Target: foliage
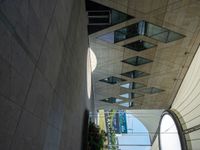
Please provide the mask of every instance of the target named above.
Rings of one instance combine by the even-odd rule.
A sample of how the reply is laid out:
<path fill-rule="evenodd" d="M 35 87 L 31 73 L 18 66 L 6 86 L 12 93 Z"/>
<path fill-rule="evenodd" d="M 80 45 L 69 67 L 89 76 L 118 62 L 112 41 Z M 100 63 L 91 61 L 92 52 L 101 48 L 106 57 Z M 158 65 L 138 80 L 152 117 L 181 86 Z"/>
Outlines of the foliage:
<path fill-rule="evenodd" d="M 100 128 L 92 122 L 89 123 L 89 127 L 88 142 L 88 150 L 102 150 L 104 146 L 104 142 L 106 141 L 106 135 L 105 131 L 101 130 L 100 132 Z"/>

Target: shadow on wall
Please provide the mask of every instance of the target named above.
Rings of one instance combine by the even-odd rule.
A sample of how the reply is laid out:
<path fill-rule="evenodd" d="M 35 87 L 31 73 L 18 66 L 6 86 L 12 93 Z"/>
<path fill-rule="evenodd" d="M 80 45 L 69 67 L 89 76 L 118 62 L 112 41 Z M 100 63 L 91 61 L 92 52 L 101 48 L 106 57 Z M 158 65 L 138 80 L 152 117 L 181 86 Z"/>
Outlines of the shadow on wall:
<path fill-rule="evenodd" d="M 82 129 L 82 141 L 81 150 L 87 150 L 87 147 L 88 143 L 87 145 L 88 135 L 88 129 L 89 115 L 89 111 L 86 109 L 84 112 Z"/>

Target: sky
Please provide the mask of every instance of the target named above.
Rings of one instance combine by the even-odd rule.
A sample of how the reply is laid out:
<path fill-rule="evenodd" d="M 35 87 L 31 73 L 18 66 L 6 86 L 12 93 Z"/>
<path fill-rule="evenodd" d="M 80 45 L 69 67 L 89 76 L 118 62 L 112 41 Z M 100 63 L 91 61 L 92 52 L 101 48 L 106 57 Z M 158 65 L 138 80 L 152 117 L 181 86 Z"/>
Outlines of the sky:
<path fill-rule="evenodd" d="M 127 114 L 126 116 L 127 120 L 127 124 L 128 134 L 124 134 L 118 137 L 119 143 L 119 145 L 138 145 L 150 145 L 150 141 L 148 131 L 144 125 L 136 118 L 131 114 Z M 119 149 L 124 150 L 150 150 L 151 147 L 149 146 L 119 146 Z"/>

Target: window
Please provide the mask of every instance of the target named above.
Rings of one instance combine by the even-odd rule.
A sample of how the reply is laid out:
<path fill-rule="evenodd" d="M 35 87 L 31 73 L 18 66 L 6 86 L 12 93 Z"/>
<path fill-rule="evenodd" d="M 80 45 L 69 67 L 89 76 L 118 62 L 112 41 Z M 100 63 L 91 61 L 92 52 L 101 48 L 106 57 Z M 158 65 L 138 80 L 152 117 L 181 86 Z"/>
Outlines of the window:
<path fill-rule="evenodd" d="M 132 65 L 137 66 L 145 64 L 152 62 L 153 61 L 139 56 L 134 56 L 136 57 L 127 58 L 129 59 L 122 60 L 122 62 Z"/>
<path fill-rule="evenodd" d="M 110 84 L 114 84 L 125 81 L 127 80 L 120 78 L 112 76 L 101 80 L 98 81 L 105 82 Z"/>
<path fill-rule="evenodd" d="M 163 92 L 164 90 L 153 87 L 148 87 L 150 88 L 141 89 L 140 92 L 148 94 L 153 94 Z"/>
<path fill-rule="evenodd" d="M 135 70 L 132 71 L 120 74 L 127 77 L 134 78 L 143 77 L 149 75 L 149 74 L 141 71 Z"/>
<path fill-rule="evenodd" d="M 116 24 L 121 23 L 130 19 L 134 18 L 134 17 L 119 11 L 112 9 L 111 8 L 98 3 L 94 2 L 91 0 L 86 0 L 86 9 L 88 13 L 88 34 L 91 34 L 109 27 Z"/>
<path fill-rule="evenodd" d="M 132 82 L 130 83 L 121 84 L 120 86 L 124 88 L 132 89 L 136 89 L 144 87 L 145 85 L 140 83 Z"/>
<path fill-rule="evenodd" d="M 186 150 L 186 145 L 185 138 L 183 134 L 182 128 L 180 123 L 174 112 L 170 111 L 165 111 L 162 116 L 160 124 L 160 135 L 159 133 L 160 146 L 161 150 L 172 150 L 170 149 L 179 150 Z"/>

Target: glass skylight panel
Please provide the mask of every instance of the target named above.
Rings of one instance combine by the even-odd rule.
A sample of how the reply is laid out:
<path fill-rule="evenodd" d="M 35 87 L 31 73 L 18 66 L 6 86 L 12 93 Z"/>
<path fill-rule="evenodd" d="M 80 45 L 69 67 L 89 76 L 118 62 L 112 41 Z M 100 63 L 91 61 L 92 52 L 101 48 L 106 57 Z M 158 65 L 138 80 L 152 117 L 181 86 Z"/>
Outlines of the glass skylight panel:
<path fill-rule="evenodd" d="M 145 22 L 145 33 L 144 35 L 151 38 L 155 39 L 159 41 L 167 43 L 168 42 L 174 41 L 185 37 L 184 35 L 177 33 L 168 29 L 164 28 L 160 26 L 158 26 L 148 22 Z"/>
<path fill-rule="evenodd" d="M 138 36 L 140 31 L 139 30 L 139 26 L 138 28 L 139 24 L 137 23 L 134 24 L 129 26 L 128 26 L 124 28 L 119 29 L 114 31 L 114 43 L 116 43 L 127 39 L 133 37 Z"/>
<path fill-rule="evenodd" d="M 127 80 L 120 78 L 112 76 L 101 80 L 98 81 L 105 82 L 110 84 L 114 84 L 125 81 Z"/>
<path fill-rule="evenodd" d="M 102 100 L 101 101 L 109 103 L 118 103 L 123 101 L 123 100 L 112 97 L 109 97 L 111 98 L 107 98 Z"/>
<path fill-rule="evenodd" d="M 119 23 L 121 23 L 130 19 L 134 18 L 134 17 L 127 14 L 111 8 L 95 2 L 91 1 L 92 0 L 87 0 L 86 3 L 86 9 L 88 13 L 88 33 L 91 34 L 104 29 L 110 27 Z"/>
<path fill-rule="evenodd" d="M 153 87 L 149 87 L 149 88 L 142 89 L 139 91 L 145 93 L 149 94 L 153 94 L 163 92 L 164 90 Z"/>
<path fill-rule="evenodd" d="M 128 20 L 132 18 L 135 18 L 124 13 L 120 12 L 116 10 L 113 10 L 112 8 L 111 13 L 111 21 L 112 25 L 120 23 Z"/>
<path fill-rule="evenodd" d="M 152 62 L 153 61 L 139 56 L 134 56 L 136 57 L 127 58 L 129 59 L 122 60 L 122 62 L 132 65 L 137 66 L 145 64 Z"/>
<path fill-rule="evenodd" d="M 119 95 L 124 98 L 131 99 L 137 98 L 143 96 L 143 95 L 135 93 L 127 93 Z"/>
<path fill-rule="evenodd" d="M 123 46 L 132 50 L 139 51 L 141 51 L 155 47 L 156 45 L 153 44 L 142 40 L 139 40 L 125 45 Z"/>
<path fill-rule="evenodd" d="M 129 107 L 127 108 L 132 107 L 134 106 L 134 103 L 132 102 L 127 102 L 123 103 L 117 104 L 124 107 Z"/>
<path fill-rule="evenodd" d="M 146 21 L 140 21 L 140 22 L 130 25 L 120 29 L 116 30 L 113 32 L 114 36 L 112 42 L 115 43 L 137 36 L 146 36 L 153 39 L 157 40 L 161 42 L 165 42 L 165 43 L 177 40 L 185 37 L 185 36 L 181 34 L 162 27 L 148 22 Z M 145 49 L 150 48 L 155 45 L 150 44 L 152 43 L 147 43 L 147 42 L 143 44 L 138 42 L 137 44 L 138 44 L 136 48 L 139 46 L 141 46 L 141 47 L 138 51 L 144 50 Z M 131 49 L 135 48 L 135 47 L 128 45 L 124 46 Z M 103 38 L 98 38 L 101 39 Z M 130 47 L 127 47 L 128 46 Z"/>
<path fill-rule="evenodd" d="M 149 75 L 149 74 L 141 71 L 135 70 L 129 72 L 123 73 L 121 75 L 131 78 L 136 78 L 143 77 Z"/>
<path fill-rule="evenodd" d="M 146 85 L 140 84 L 142 83 L 130 82 L 132 83 L 128 83 L 120 85 L 121 87 L 131 89 L 136 89 L 144 87 Z"/>
<path fill-rule="evenodd" d="M 97 38 L 103 41 L 109 42 L 110 43 L 114 43 L 114 32 L 110 32 L 110 33 L 105 34 L 98 37 Z"/>

